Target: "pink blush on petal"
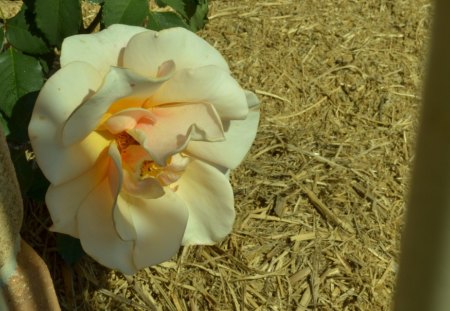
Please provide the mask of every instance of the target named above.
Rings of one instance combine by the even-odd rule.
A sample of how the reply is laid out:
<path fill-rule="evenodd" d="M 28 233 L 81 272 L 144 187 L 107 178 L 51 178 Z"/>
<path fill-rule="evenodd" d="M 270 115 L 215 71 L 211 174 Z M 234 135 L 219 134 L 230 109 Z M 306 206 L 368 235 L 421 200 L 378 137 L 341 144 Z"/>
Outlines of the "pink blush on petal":
<path fill-rule="evenodd" d="M 148 110 L 144 109 L 128 109 L 115 114 L 108 119 L 105 123 L 105 128 L 113 134 L 117 134 L 125 131 L 130 130 L 136 127 L 140 124 L 145 125 L 150 125 L 155 123 L 155 117 L 153 113 Z"/>

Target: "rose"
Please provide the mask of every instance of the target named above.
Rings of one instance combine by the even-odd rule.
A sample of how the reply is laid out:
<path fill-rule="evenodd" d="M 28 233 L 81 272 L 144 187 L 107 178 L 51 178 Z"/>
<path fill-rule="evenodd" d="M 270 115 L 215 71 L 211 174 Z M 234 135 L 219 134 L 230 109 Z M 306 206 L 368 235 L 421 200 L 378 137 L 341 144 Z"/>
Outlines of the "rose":
<path fill-rule="evenodd" d="M 155 32 L 143 28 L 120 25 L 114 25 L 98 33 L 68 37 L 63 43 L 60 61 L 62 66 L 46 83 L 38 96 L 29 127 L 29 135 L 38 164 L 51 184 L 46 195 L 46 201 L 53 223 L 52 230 L 79 238 L 85 252 L 102 264 L 129 274 L 143 268 L 170 259 L 182 245 L 216 243 L 230 233 L 235 217 L 233 193 L 228 180 L 229 170 L 235 168 L 243 159 L 254 140 L 259 119 L 258 100 L 252 92 L 244 91 L 231 76 L 228 65 L 218 51 L 201 38 L 181 27 Z"/>

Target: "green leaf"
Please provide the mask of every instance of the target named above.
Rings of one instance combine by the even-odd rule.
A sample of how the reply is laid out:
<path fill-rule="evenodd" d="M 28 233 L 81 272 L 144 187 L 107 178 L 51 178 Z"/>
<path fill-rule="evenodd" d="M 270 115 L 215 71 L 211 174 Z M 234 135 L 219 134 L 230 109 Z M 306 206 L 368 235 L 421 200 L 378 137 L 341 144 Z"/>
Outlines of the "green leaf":
<path fill-rule="evenodd" d="M 26 143 L 29 141 L 28 134 L 28 127 L 31 117 L 32 112 L 37 98 L 39 93 L 38 91 L 33 91 L 35 92 L 30 92 L 23 96 L 18 99 L 16 103 L 12 112 L 11 117 L 4 119 L 7 121 L 8 127 L 11 133 L 8 137 L 8 141 L 12 141 L 19 144 Z"/>
<path fill-rule="evenodd" d="M 0 25 L 0 52 L 2 51 L 4 42 L 4 25 L 2 25 L 4 24 Z"/>
<path fill-rule="evenodd" d="M 58 233 L 56 236 L 56 241 L 57 249 L 62 258 L 70 265 L 73 265 L 80 260 L 85 253 L 84 252 L 81 245 L 80 240 L 72 237 L 68 235 Z"/>
<path fill-rule="evenodd" d="M 2 130 L 5 136 L 7 136 L 10 132 L 8 127 L 7 122 L 4 118 L 0 112 L 0 127 Z"/>
<path fill-rule="evenodd" d="M 39 58 L 39 62 L 42 68 L 42 71 L 44 76 L 48 76 L 49 70 L 50 70 L 49 65 L 49 63 L 52 63 L 53 65 L 55 56 L 54 54 L 51 55 L 46 55 L 49 57 L 43 58 Z M 57 66 L 60 64 L 56 65 Z"/>
<path fill-rule="evenodd" d="M 207 21 L 208 7 L 208 5 L 207 0 L 199 0 L 195 10 L 195 13 L 190 17 L 189 24 L 191 27 L 192 31 L 196 32 L 201 29 L 203 28 Z"/>
<path fill-rule="evenodd" d="M 104 3 L 104 0 L 87 0 L 88 2 L 96 4 L 100 4 Z"/>
<path fill-rule="evenodd" d="M 208 6 L 207 0 L 160 0 L 158 1 L 173 8 L 189 25 L 189 29 L 195 32 L 203 28 L 207 20 Z"/>
<path fill-rule="evenodd" d="M 82 18 L 81 11 L 81 5 L 79 0 L 36 0 L 35 2 L 36 22 L 38 27 L 44 34 L 50 44 L 60 46 L 64 38 L 78 33 Z"/>
<path fill-rule="evenodd" d="M 145 19 L 149 10 L 147 0 L 105 0 L 103 8 L 103 22 L 105 25 L 107 27 L 113 24 L 123 24 L 141 26 Z"/>
<path fill-rule="evenodd" d="M 49 181 L 46 178 L 35 162 L 32 162 L 32 176 L 31 180 L 32 180 L 31 184 L 23 196 L 25 196 L 37 201 L 41 202 L 45 202 L 46 193 L 50 185 Z M 17 172 L 17 167 L 16 170 Z"/>
<path fill-rule="evenodd" d="M 39 60 L 16 51 L 12 48 L 9 48 L 8 50 L 0 54 L 0 109 L 4 114 L 5 117 L 11 117 L 14 107 L 20 98 L 31 92 L 39 90 L 43 84 L 43 78 L 42 69 Z"/>
<path fill-rule="evenodd" d="M 25 198 L 30 198 L 36 201 L 43 202 L 45 201 L 45 195 L 49 185 L 49 183 L 38 166 L 35 160 L 30 159 L 29 147 L 28 143 L 22 143 L 10 142 L 11 135 L 7 137 L 9 145 L 12 146 L 10 149 L 11 158 L 14 165 L 22 196 Z"/>
<path fill-rule="evenodd" d="M 183 27 L 190 30 L 190 27 L 184 21 L 180 16 L 175 13 L 171 12 L 149 12 L 149 21 L 147 27 L 152 30 L 158 31 L 169 28 L 176 27 Z"/>
<path fill-rule="evenodd" d="M 187 11 L 188 7 L 186 6 L 187 2 L 192 2 L 189 0 L 160 0 L 161 3 L 167 5 L 171 7 L 179 14 L 184 18 L 187 19 L 189 18 L 188 12 Z"/>
<path fill-rule="evenodd" d="M 162 0 L 157 0 L 155 1 L 157 5 L 157 6 L 161 7 L 165 7 L 168 5 Z"/>
<path fill-rule="evenodd" d="M 21 9 L 17 15 L 6 21 L 6 37 L 8 42 L 17 49 L 23 52 L 31 54 L 44 54 L 49 52 L 50 50 L 46 43 L 37 29 L 34 24 L 34 12 L 28 7 L 26 3 L 23 3 Z"/>

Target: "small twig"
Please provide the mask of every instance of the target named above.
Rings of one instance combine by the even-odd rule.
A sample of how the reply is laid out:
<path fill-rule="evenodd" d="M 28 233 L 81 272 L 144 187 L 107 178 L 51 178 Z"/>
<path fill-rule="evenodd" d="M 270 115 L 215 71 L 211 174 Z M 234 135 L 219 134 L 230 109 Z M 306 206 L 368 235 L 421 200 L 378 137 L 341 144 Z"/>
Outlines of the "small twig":
<path fill-rule="evenodd" d="M 255 93 L 259 95 L 262 95 L 270 97 L 281 100 L 282 101 L 289 103 L 291 103 L 291 101 L 278 95 L 270 93 L 265 91 L 259 90 L 255 90 Z"/>
<path fill-rule="evenodd" d="M 354 228 L 349 224 L 345 222 L 336 216 L 318 197 L 310 190 L 306 188 L 303 188 L 303 190 L 307 195 L 309 199 L 314 206 L 319 212 L 321 214 L 328 220 L 341 227 L 348 232 L 352 234 L 356 233 L 355 232 Z"/>

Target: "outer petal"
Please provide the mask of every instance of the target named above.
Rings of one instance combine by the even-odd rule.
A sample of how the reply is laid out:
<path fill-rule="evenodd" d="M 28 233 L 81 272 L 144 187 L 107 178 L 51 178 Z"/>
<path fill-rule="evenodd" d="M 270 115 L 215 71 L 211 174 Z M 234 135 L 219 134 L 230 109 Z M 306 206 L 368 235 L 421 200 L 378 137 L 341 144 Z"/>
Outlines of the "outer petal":
<path fill-rule="evenodd" d="M 253 93 L 248 92 L 248 96 L 249 104 L 253 105 L 246 119 L 229 121 L 229 126 L 225 133 L 225 141 L 219 142 L 213 142 L 191 141 L 187 147 L 185 152 L 190 155 L 227 168 L 232 169 L 239 165 L 248 152 L 255 138 L 259 121 L 259 109 L 257 105 L 257 100 Z"/>
<path fill-rule="evenodd" d="M 63 133 L 63 141 L 65 145 L 69 145 L 79 141 L 85 137 L 98 126 L 101 120 L 105 118 L 105 114 L 119 99 L 124 98 L 120 104 L 121 106 L 129 105 L 129 107 L 120 107 L 124 109 L 137 106 L 139 107 L 143 105 L 146 99 L 156 91 L 164 81 L 168 79 L 174 70 L 167 72 L 166 75 L 159 78 L 149 79 L 137 75 L 126 69 L 113 67 L 106 76 L 105 81 L 101 88 L 88 100 L 79 107 L 70 117 L 67 121 Z"/>
<path fill-rule="evenodd" d="M 184 149 L 187 144 L 190 140 L 197 140 L 216 141 L 223 140 L 223 131 L 221 122 L 219 117 L 212 106 L 208 104 L 201 103 L 197 104 L 184 104 L 159 106 L 151 109 L 155 122 L 138 123 L 136 127 L 128 132 L 135 139 L 144 147 L 158 165 L 165 166 L 168 157 Z M 124 114 L 129 112 L 123 111 Z"/>
<path fill-rule="evenodd" d="M 214 65 L 219 67 L 226 71 L 230 71 L 226 62 L 217 50 L 204 40 L 193 33 L 183 28 L 172 28 L 157 32 L 146 32 L 136 35 L 131 39 L 124 52 L 124 67 L 130 68 L 136 72 L 148 77 L 156 77 L 159 65 L 168 60 L 174 60 L 178 70 L 188 68 L 195 68 L 208 65 Z"/>
<path fill-rule="evenodd" d="M 134 263 L 137 268 L 142 268 L 157 264 L 170 259 L 179 249 L 188 219 L 188 211 L 183 201 L 170 190 L 168 190 L 165 195 L 157 199 L 144 199 L 123 194 L 120 195 L 122 202 L 127 202 L 131 210 L 137 234 L 137 240 L 135 241 L 134 258 Z"/>
<path fill-rule="evenodd" d="M 250 109 L 254 108 L 254 109 L 258 108 L 260 103 L 258 98 L 257 97 L 253 92 L 246 90 L 245 93 L 248 106 Z"/>
<path fill-rule="evenodd" d="M 89 255 L 102 264 L 110 268 L 119 270 L 124 273 L 129 274 L 135 273 L 137 269 L 133 261 L 134 242 L 122 240 L 116 231 L 113 221 L 113 207 L 115 204 L 115 189 L 111 189 L 108 178 L 105 178 L 89 195 L 84 201 L 80 207 L 77 215 L 79 236 L 83 248 Z"/>
<path fill-rule="evenodd" d="M 225 175 L 215 168 L 199 160 L 193 160 L 188 166 L 178 183 L 178 189 L 176 193 L 187 203 L 189 211 L 189 219 L 183 239 L 183 245 L 198 244 L 212 244 L 222 239 L 229 234 L 232 228 L 235 217 L 233 192 L 230 183 Z"/>
<path fill-rule="evenodd" d="M 168 103 L 191 102 L 203 102 L 212 104 L 215 108 L 222 119 L 244 119 L 248 112 L 248 107 L 244 90 L 239 85 L 230 75 L 228 71 L 225 71 L 221 68 L 211 65 L 190 69 L 186 69 L 179 71 L 170 79 L 162 85 L 151 99 L 152 105 L 158 105 Z"/>
<path fill-rule="evenodd" d="M 93 168 L 76 178 L 65 183 L 56 186 L 52 184 L 49 188 L 46 195 L 46 203 L 52 219 L 53 223 L 51 230 L 58 232 L 67 234 L 78 238 L 79 236 L 76 216 L 79 208 L 82 203 L 93 189 L 98 185 L 100 181 L 104 179 L 107 173 L 108 166 L 108 162 L 106 154 L 101 156 Z"/>
<path fill-rule="evenodd" d="M 78 143 L 68 147 L 63 146 L 61 135 L 63 124 L 76 108 L 100 86 L 102 79 L 91 65 L 83 63 L 74 62 L 55 73 L 46 83 L 39 94 L 32 116 L 29 127 L 29 135 L 38 163 L 45 175 L 52 184 L 59 184 L 78 176 L 92 167 L 101 151 L 107 146 L 108 141 L 94 132 Z"/>
<path fill-rule="evenodd" d="M 109 71 L 110 66 L 121 66 L 120 56 L 123 49 L 134 35 L 143 32 L 153 33 L 154 32 L 140 27 L 121 25 L 113 25 L 108 28 L 100 32 L 89 34 L 71 36 L 65 39 L 62 45 L 61 59 L 61 68 L 74 61 L 80 61 L 88 63 L 95 67 L 103 77 Z"/>

